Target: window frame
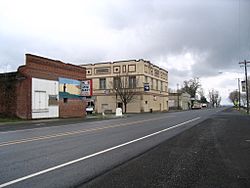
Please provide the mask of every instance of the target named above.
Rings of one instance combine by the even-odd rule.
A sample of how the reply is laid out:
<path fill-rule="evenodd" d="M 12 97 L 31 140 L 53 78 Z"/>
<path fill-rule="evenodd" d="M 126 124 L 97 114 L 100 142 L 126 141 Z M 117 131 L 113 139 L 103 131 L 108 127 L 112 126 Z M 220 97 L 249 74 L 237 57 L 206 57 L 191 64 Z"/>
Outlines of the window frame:
<path fill-rule="evenodd" d="M 99 89 L 106 89 L 107 88 L 106 83 L 106 78 L 99 78 Z"/>

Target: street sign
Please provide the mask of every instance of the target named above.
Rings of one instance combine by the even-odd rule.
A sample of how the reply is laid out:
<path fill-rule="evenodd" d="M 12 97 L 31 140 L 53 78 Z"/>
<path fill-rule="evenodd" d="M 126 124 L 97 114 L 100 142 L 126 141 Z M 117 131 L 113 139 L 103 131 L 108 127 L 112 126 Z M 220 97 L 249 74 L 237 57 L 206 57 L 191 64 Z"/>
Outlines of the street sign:
<path fill-rule="evenodd" d="M 242 92 L 246 92 L 246 81 L 241 81 L 242 88 Z"/>
<path fill-rule="evenodd" d="M 150 89 L 149 83 L 144 83 L 144 91 L 149 91 Z"/>
<path fill-rule="evenodd" d="M 81 95 L 84 96 L 92 96 L 92 80 L 83 80 L 81 83 Z"/>

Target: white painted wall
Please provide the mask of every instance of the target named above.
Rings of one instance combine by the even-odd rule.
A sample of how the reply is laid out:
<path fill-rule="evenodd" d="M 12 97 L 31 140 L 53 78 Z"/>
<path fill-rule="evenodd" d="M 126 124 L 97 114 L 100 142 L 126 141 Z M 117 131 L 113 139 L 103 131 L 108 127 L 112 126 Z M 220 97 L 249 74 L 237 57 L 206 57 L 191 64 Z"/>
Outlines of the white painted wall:
<path fill-rule="evenodd" d="M 43 118 L 54 118 L 59 117 L 59 105 L 49 105 L 49 95 L 56 95 L 58 100 L 59 98 L 59 90 L 58 92 L 59 85 L 58 81 L 45 80 L 45 79 L 32 78 L 32 119 Z"/>

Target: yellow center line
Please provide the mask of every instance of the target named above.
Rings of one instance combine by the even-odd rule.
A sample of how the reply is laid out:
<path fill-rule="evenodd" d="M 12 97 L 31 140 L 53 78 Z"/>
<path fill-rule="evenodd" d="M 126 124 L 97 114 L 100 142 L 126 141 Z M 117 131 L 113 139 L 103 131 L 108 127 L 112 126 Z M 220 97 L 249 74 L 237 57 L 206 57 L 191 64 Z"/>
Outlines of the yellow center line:
<path fill-rule="evenodd" d="M 34 137 L 22 139 L 9 141 L 5 142 L 0 142 L 0 147 L 12 145 L 17 144 L 25 143 L 35 141 L 48 139 L 60 137 L 74 135 L 83 133 L 90 132 L 107 129 L 109 128 L 113 128 L 126 126 L 131 125 L 138 123 L 139 124 L 150 121 L 158 120 L 167 118 L 168 117 L 164 117 L 162 118 L 154 118 L 142 120 L 126 123 L 125 123 L 118 125 L 109 125 L 101 127 L 94 128 L 88 129 L 79 130 L 75 131 L 72 131 L 60 133 L 49 135 Z M 172 116 L 167 116 L 170 117 L 174 117 Z"/>

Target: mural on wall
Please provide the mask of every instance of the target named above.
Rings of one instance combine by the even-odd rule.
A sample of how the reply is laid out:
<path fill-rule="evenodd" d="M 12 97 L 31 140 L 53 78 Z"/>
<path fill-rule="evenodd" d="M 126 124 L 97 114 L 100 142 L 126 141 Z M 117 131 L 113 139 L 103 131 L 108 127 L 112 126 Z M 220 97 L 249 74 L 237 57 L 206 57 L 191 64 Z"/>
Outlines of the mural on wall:
<path fill-rule="evenodd" d="M 81 93 L 81 83 L 80 81 L 66 78 L 59 78 L 59 97 L 60 99 L 64 98 L 75 99 L 80 99 L 82 98 Z"/>

